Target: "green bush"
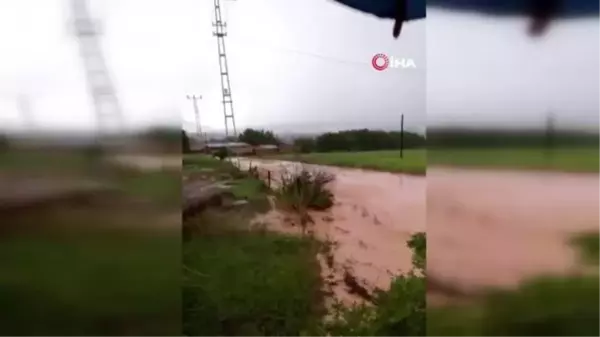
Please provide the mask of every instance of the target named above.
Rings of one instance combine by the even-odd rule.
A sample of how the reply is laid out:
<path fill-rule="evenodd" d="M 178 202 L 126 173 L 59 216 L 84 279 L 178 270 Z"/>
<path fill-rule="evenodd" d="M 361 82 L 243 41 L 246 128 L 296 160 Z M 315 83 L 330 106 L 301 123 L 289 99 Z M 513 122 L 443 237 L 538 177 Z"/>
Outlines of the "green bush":
<path fill-rule="evenodd" d="M 229 157 L 229 153 L 228 149 L 223 147 L 224 148 L 219 148 L 214 154 L 215 157 L 222 161 L 227 158 Z"/>
<path fill-rule="evenodd" d="M 335 177 L 332 175 L 322 171 L 318 171 L 310 172 L 304 168 L 300 172 L 293 174 L 282 174 L 279 189 L 277 191 L 281 201 L 282 201 L 293 210 L 299 212 L 310 209 L 317 210 L 325 210 L 334 205 L 334 194 L 327 188 L 327 184 L 333 181 Z"/>
<path fill-rule="evenodd" d="M 8 150 L 10 145 L 9 142 L 9 138 L 4 135 L 0 134 L 0 152 L 4 152 Z"/>

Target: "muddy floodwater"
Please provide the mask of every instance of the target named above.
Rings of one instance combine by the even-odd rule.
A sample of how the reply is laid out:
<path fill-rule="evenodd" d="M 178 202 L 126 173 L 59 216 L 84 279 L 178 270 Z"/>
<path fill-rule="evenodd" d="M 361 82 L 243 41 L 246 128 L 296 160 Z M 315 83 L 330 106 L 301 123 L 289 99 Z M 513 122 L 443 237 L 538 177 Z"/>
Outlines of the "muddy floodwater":
<path fill-rule="evenodd" d="M 464 292 L 474 291 L 483 287 L 511 287 L 531 276 L 549 273 L 569 273 L 579 267 L 576 252 L 569 244 L 569 238 L 576 233 L 598 230 L 599 216 L 599 174 L 575 174 L 544 172 L 500 171 L 435 168 L 429 168 L 427 175 L 427 236 L 428 244 L 427 265 L 428 277 L 440 280 Z"/>
<path fill-rule="evenodd" d="M 336 201 L 334 206 L 326 212 L 314 212 L 312 216 L 315 222 L 313 229 L 317 237 L 334 243 L 329 261 L 322 261 L 323 275 L 338 299 L 348 302 L 357 300 L 357 295 L 351 293 L 344 279 L 347 274 L 352 275 L 360 286 L 371 292 L 374 288 L 388 289 L 393 276 L 409 271 L 412 266 L 411 260 L 412 254 L 405 242 L 416 232 L 425 231 L 425 177 L 335 167 L 301 164 L 292 162 L 240 159 L 238 164 L 243 168 L 247 168 L 249 164 L 270 170 L 275 180 L 282 172 L 298 170 L 302 165 L 309 169 L 316 169 L 335 174 L 335 179 L 330 185 L 330 189 L 334 193 Z M 280 231 L 299 231 L 273 213 L 263 218 Z"/>

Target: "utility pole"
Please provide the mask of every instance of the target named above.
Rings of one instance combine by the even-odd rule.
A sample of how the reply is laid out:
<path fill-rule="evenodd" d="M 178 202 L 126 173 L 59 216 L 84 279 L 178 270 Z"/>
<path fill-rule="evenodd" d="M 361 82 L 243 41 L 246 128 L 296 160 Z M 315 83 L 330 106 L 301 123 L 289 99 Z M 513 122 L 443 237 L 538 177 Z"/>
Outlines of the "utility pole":
<path fill-rule="evenodd" d="M 546 155 L 547 165 L 551 167 L 552 161 L 552 157 L 553 151 L 555 144 L 555 124 L 553 112 L 549 112 L 546 118 L 546 133 L 545 137 L 546 147 Z"/>
<path fill-rule="evenodd" d="M 228 139 L 232 136 L 237 138 L 237 132 L 235 122 L 232 97 L 226 52 L 225 43 L 225 36 L 227 36 L 226 28 L 227 24 L 222 20 L 220 0 L 214 0 L 214 10 L 215 22 L 212 23 L 215 28 L 213 35 L 217 37 L 219 62 L 222 93 L 222 100 L 224 117 L 226 138 Z M 232 135 L 230 132 L 230 122 L 232 127 Z"/>
<path fill-rule="evenodd" d="M 203 98 L 202 97 L 201 95 L 187 95 L 187 99 L 192 100 L 195 115 L 196 127 L 196 132 L 200 138 L 202 138 L 201 125 L 198 106 L 197 101 Z"/>
<path fill-rule="evenodd" d="M 102 141 L 105 134 L 122 131 L 122 113 L 118 98 L 108 71 L 100 41 L 101 31 L 100 25 L 92 19 L 88 6 L 88 0 L 70 0 L 73 23 L 86 75 L 88 89 L 93 100 L 96 117 L 96 123 L 98 135 L 98 141 Z"/>
<path fill-rule="evenodd" d="M 404 137 L 404 116 L 402 113 L 401 118 L 401 122 L 400 141 L 400 158 L 403 158 Z"/>

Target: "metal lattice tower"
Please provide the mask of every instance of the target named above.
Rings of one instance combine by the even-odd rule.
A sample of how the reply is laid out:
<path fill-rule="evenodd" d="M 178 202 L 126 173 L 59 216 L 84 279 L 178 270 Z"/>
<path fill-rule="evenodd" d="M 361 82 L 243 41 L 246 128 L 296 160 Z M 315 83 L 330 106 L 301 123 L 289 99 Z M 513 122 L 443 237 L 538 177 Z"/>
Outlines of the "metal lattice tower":
<path fill-rule="evenodd" d="M 225 36 L 227 36 L 226 28 L 227 24 L 222 20 L 220 0 L 214 0 L 214 9 L 215 21 L 212 25 L 216 28 L 212 35 L 217 36 L 219 62 L 222 93 L 222 99 L 226 137 L 228 138 L 232 136 L 236 138 L 237 132 L 235 122 L 233 105 L 228 67 L 225 44 Z M 230 123 L 232 127 L 233 134 L 230 134 Z"/>
<path fill-rule="evenodd" d="M 97 130 L 100 139 L 105 134 L 117 133 L 122 131 L 122 113 L 119 101 L 107 68 L 99 37 L 102 35 L 100 25 L 92 19 L 88 5 L 88 0 L 70 0 L 73 23 L 86 75 L 88 90 L 92 98 L 96 115 Z"/>

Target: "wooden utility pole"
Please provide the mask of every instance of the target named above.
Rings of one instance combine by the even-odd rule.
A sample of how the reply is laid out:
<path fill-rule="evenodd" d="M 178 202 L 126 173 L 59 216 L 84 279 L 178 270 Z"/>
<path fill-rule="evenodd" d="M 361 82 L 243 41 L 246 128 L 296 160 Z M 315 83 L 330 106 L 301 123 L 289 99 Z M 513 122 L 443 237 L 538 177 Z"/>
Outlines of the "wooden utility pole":
<path fill-rule="evenodd" d="M 404 137 L 404 116 L 402 113 L 401 118 L 401 122 L 400 141 L 400 158 L 403 158 Z"/>

